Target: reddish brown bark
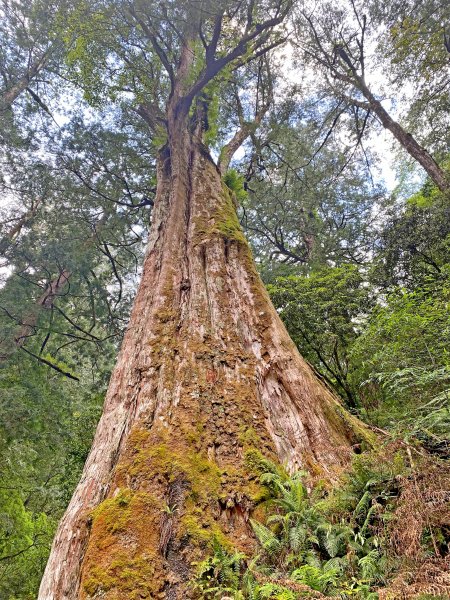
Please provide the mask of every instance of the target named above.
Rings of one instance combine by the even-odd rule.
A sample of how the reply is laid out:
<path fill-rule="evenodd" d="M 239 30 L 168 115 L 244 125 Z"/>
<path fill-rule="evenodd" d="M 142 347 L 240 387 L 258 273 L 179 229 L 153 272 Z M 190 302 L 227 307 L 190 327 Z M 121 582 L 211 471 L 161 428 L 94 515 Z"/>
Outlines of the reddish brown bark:
<path fill-rule="evenodd" d="M 318 470 L 327 476 L 346 461 L 352 444 L 357 443 L 362 432 L 356 420 L 346 414 L 331 393 L 322 386 L 293 345 L 256 272 L 249 248 L 241 232 L 229 191 L 223 187 L 220 174 L 198 137 L 188 130 L 186 111 L 180 109 L 175 92 L 169 116 L 169 143 L 159 155 L 157 195 L 143 275 L 116 368 L 113 373 L 94 443 L 80 482 L 58 530 L 40 590 L 39 600 L 88 598 L 127 599 L 132 597 L 179 599 L 197 596 L 187 583 L 192 576 L 192 564 L 207 554 L 212 537 L 244 551 L 252 550 L 253 538 L 247 519 L 257 503 L 258 485 L 245 460 L 254 446 L 264 455 L 285 464 L 292 470 L 302 467 Z"/>

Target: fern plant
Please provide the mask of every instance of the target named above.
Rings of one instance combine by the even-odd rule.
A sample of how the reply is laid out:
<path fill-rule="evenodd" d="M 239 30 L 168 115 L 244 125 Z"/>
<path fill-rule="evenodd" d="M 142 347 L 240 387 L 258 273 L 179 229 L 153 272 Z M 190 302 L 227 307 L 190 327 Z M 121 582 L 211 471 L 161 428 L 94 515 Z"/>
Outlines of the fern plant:
<path fill-rule="evenodd" d="M 322 568 L 319 568 L 308 565 L 304 565 L 293 571 L 290 577 L 294 581 L 305 584 L 314 590 L 324 593 L 334 591 L 338 583 L 340 573 L 339 569 L 330 566 Z"/>
<path fill-rule="evenodd" d="M 263 497 L 269 514 L 263 523 L 251 518 L 250 523 L 260 547 L 259 551 L 249 560 L 240 553 L 227 551 L 216 541 L 213 546 L 213 554 L 198 565 L 195 585 L 200 597 L 211 600 L 295 600 L 319 595 L 366 600 L 377 600 L 376 588 L 389 583 L 393 568 L 393 560 L 383 550 L 383 522 L 390 517 L 393 499 L 398 492 L 398 475 L 406 476 L 408 470 L 400 453 L 385 458 L 377 451 L 357 457 L 351 471 L 342 479 L 340 487 L 329 492 L 325 498 L 310 495 L 305 484 L 305 474 L 300 472 L 291 476 L 254 451 L 249 458 L 267 492 Z"/>
<path fill-rule="evenodd" d="M 251 518 L 250 522 L 256 537 L 264 551 L 266 552 L 269 557 L 276 555 L 282 548 L 283 544 L 274 533 L 273 531 L 261 523 L 252 519 Z"/>
<path fill-rule="evenodd" d="M 244 553 L 238 552 L 230 553 L 219 543 L 217 539 L 213 539 L 213 554 L 201 562 L 197 564 L 197 575 L 192 585 L 200 595 L 201 598 L 215 599 L 221 599 L 227 594 L 233 594 L 233 600 L 243 600 L 244 596 L 240 590 L 241 580 L 241 572 L 243 568 L 243 561 L 245 557 Z"/>

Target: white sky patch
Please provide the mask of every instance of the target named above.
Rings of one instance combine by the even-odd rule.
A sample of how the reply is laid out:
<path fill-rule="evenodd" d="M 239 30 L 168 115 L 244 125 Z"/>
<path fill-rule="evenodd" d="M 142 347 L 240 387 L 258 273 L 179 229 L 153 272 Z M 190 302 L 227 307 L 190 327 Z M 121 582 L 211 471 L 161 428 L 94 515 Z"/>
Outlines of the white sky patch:
<path fill-rule="evenodd" d="M 377 155 L 376 167 L 379 169 L 380 175 L 385 185 L 388 192 L 390 193 L 394 190 L 398 183 L 396 171 L 394 168 L 396 157 L 393 151 L 393 143 L 392 134 L 384 128 L 379 132 L 373 134 L 369 137 L 370 141 L 370 145 L 375 151 Z"/>

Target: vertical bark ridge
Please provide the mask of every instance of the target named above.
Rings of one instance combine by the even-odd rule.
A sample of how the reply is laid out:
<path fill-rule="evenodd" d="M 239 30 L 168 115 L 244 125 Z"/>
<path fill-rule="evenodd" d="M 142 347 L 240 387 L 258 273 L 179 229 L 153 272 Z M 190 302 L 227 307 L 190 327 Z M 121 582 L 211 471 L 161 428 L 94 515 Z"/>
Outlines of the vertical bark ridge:
<path fill-rule="evenodd" d="M 143 275 L 116 368 L 113 373 L 94 443 L 80 482 L 58 530 L 39 595 L 40 600 L 87 598 L 125 599 L 136 598 L 196 598 L 190 585 L 194 563 L 206 555 L 214 539 L 226 547 L 252 552 L 254 539 L 247 521 L 263 492 L 247 461 L 256 450 L 271 459 L 285 463 L 291 470 L 306 466 L 328 476 L 347 459 L 351 446 L 367 435 L 355 419 L 345 413 L 330 392 L 321 385 L 294 346 L 273 307 L 255 269 L 251 253 L 240 228 L 229 191 L 223 185 L 218 170 L 196 136 L 174 118 L 168 143 L 159 160 L 157 197 Z"/>

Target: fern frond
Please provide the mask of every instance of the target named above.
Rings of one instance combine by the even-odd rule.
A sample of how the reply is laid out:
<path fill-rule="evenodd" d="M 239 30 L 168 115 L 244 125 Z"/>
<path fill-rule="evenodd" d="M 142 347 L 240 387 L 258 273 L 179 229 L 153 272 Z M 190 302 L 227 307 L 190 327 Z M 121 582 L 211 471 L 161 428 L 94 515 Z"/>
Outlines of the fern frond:
<path fill-rule="evenodd" d="M 259 542 L 265 551 L 270 555 L 275 554 L 281 550 L 281 543 L 272 531 L 267 527 L 257 521 L 251 519 L 250 522 L 253 530 Z"/>

